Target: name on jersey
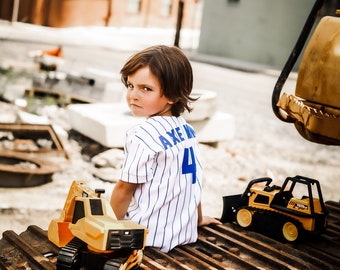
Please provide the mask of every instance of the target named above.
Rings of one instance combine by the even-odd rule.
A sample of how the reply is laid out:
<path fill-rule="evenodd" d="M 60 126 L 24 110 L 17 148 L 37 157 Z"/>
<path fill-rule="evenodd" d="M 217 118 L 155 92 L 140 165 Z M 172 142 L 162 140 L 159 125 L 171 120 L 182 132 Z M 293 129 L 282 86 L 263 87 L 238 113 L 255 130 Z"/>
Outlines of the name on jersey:
<path fill-rule="evenodd" d="M 185 140 L 186 139 L 179 126 L 171 130 L 166 132 L 166 135 L 161 135 L 160 134 L 159 139 L 163 146 L 166 151 L 169 147 L 172 147 L 178 143 L 179 143 Z M 196 136 L 195 133 L 195 132 L 192 127 L 187 124 L 183 125 L 183 126 L 187 139 L 193 138 Z"/>

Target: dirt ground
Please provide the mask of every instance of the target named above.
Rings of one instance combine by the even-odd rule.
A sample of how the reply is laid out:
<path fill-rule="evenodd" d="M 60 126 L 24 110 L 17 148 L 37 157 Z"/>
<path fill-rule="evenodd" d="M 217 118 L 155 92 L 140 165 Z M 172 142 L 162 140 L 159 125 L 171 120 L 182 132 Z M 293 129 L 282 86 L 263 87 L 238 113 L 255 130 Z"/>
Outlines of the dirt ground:
<path fill-rule="evenodd" d="M 218 143 L 217 148 L 201 144 L 204 172 L 203 195 L 202 201 L 204 214 L 220 217 L 222 209 L 222 196 L 240 193 L 244 190 L 249 180 L 266 176 L 272 177 L 275 183 L 280 184 L 287 176 L 302 175 L 320 180 L 325 200 L 340 201 L 340 168 L 339 164 L 340 156 L 339 147 L 320 145 L 306 141 L 300 136 L 292 125 L 281 122 L 276 118 L 271 110 L 271 94 L 277 78 L 278 72 L 245 72 L 196 62 L 192 62 L 195 79 L 195 88 L 212 90 L 217 92 L 217 109 L 232 114 L 235 119 L 235 134 L 232 139 Z M 114 183 L 102 181 L 96 177 L 97 169 L 90 161 L 83 158 L 80 152 L 80 147 L 77 141 L 71 140 L 67 137 L 67 132 L 61 132 L 65 147 L 71 158 L 68 163 L 62 164 L 62 170 L 54 174 L 52 182 L 40 186 L 27 188 L 0 188 L 0 234 L 7 230 L 13 230 L 18 233 L 25 231 L 28 225 L 37 225 L 46 230 L 51 219 L 57 217 L 63 206 L 71 181 L 75 179 L 87 181 L 91 187 L 106 188 L 106 196 L 110 196 Z M 47 116 L 53 121 L 64 131 L 70 128 L 65 113 L 62 109 L 51 108 L 52 112 Z M 119 178 L 119 166 L 123 152 L 116 149 L 109 158 L 116 169 L 111 168 L 110 174 L 114 178 Z M 96 51 L 95 58 L 102 59 L 108 56 L 116 53 L 106 50 Z M 292 76 L 288 81 L 285 87 L 289 92 L 294 89 L 296 77 Z M 76 64 L 81 65 L 91 57 L 91 53 L 83 53 L 83 58 L 78 58 Z M 72 47 L 65 47 L 65 54 L 74 57 L 76 48 Z M 6 104 L 0 104 L 1 116 L 10 111 Z M 120 56 L 115 63 L 116 67 L 120 67 L 124 58 Z"/>

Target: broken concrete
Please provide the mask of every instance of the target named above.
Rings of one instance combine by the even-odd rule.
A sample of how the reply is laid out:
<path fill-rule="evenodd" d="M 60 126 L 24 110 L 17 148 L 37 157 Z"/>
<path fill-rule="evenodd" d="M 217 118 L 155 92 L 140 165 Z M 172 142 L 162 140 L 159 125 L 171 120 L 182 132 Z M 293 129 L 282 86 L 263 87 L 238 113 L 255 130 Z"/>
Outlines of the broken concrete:
<path fill-rule="evenodd" d="M 75 130 L 107 147 L 116 147 L 120 148 L 124 147 L 126 131 L 130 128 L 145 121 L 145 118 L 132 116 L 128 107 L 123 103 L 94 103 L 92 104 L 74 104 L 67 107 L 69 113 L 71 126 Z M 222 141 L 230 139 L 234 136 L 234 119 L 232 115 L 222 112 L 216 112 L 209 117 L 198 121 L 188 121 L 194 128 L 199 142 L 204 143 L 215 144 Z"/>

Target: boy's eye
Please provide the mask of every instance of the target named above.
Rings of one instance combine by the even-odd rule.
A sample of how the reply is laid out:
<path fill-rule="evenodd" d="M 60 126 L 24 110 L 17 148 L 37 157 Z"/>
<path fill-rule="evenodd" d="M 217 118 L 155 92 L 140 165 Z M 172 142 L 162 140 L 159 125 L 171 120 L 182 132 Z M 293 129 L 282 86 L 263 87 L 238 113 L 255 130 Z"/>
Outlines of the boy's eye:
<path fill-rule="evenodd" d="M 129 83 L 125 86 L 129 89 L 133 89 L 133 85 Z"/>
<path fill-rule="evenodd" d="M 148 87 L 144 87 L 143 90 L 146 91 L 152 91 L 152 89 Z"/>

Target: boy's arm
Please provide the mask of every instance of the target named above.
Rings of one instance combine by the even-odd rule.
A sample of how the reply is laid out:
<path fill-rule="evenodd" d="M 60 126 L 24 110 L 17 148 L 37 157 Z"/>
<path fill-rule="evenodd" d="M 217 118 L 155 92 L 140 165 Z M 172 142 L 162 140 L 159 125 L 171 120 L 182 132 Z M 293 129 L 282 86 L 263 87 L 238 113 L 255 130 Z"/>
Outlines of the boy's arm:
<path fill-rule="evenodd" d="M 209 216 L 203 216 L 202 213 L 201 203 L 199 203 L 198 208 L 198 227 L 203 226 L 211 224 L 215 224 L 220 225 L 223 224 L 218 220 Z"/>
<path fill-rule="evenodd" d="M 126 213 L 132 197 L 136 188 L 137 184 L 128 183 L 121 180 L 119 180 L 115 185 L 115 186 L 112 192 L 110 202 L 112 208 L 118 220 L 119 219 L 123 219 Z"/>

